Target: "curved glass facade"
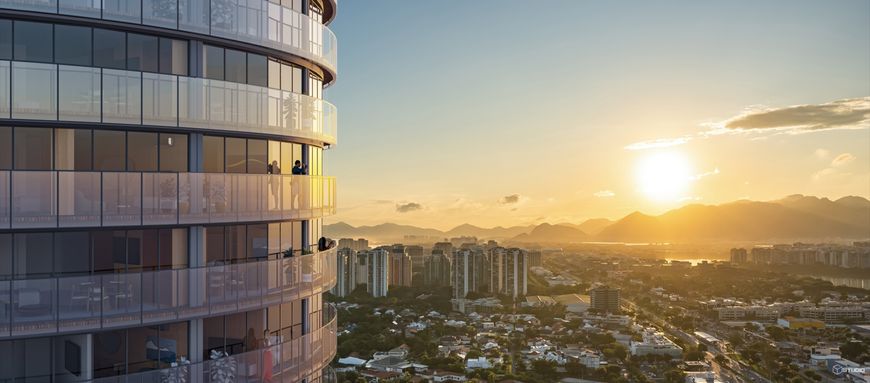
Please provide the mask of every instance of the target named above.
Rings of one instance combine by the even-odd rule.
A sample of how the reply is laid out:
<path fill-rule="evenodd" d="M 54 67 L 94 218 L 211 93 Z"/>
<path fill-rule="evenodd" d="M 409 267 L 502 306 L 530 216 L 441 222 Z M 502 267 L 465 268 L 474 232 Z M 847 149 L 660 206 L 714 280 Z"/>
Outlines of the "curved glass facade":
<path fill-rule="evenodd" d="M 335 106 L 319 98 L 283 90 L 224 81 L 154 73 L 29 62 L 0 61 L 0 119 L 33 120 L 171 127 L 297 137 L 334 145 L 337 140 L 337 112 Z"/>
<path fill-rule="evenodd" d="M 289 7 L 263 0 L 107 0 L 103 1 L 67 0 L 2 0 L 0 8 L 48 13 L 130 23 L 201 34 L 238 41 L 274 49 L 312 61 L 334 75 L 337 70 L 337 41 L 333 32 L 314 17 Z"/>
<path fill-rule="evenodd" d="M 0 361 L 0 382 L 60 383 L 75 382 L 333 382 L 336 376 L 327 366 L 336 353 L 335 307 L 322 304 L 322 293 L 336 285 L 336 250 L 321 247 L 322 217 L 336 212 L 335 179 L 324 174 L 325 150 L 337 142 L 337 108 L 323 99 L 323 87 L 336 79 L 336 39 L 324 23 L 335 15 L 335 1 L 295 0 L 0 0 Z"/>

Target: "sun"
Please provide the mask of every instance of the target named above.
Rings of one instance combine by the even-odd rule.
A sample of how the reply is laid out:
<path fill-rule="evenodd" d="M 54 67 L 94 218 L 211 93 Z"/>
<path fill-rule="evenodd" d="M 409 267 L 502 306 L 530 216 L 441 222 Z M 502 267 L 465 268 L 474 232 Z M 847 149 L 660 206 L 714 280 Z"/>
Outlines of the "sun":
<path fill-rule="evenodd" d="M 690 161 L 683 153 L 667 151 L 652 153 L 640 159 L 636 167 L 636 181 L 638 188 L 647 198 L 659 202 L 677 201 L 685 197 L 692 180 L 692 169 Z"/>

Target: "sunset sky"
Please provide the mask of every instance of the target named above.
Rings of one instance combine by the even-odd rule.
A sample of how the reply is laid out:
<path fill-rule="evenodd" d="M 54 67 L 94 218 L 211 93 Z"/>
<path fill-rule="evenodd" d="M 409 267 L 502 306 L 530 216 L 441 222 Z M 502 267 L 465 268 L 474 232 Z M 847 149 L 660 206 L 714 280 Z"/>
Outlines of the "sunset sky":
<path fill-rule="evenodd" d="M 865 1 L 604 2 L 570 0 L 541 2 L 512 0 L 442 1 L 344 1 L 332 27 L 339 39 L 339 79 L 325 94 L 339 109 L 339 144 L 326 155 L 326 173 L 337 176 L 339 212 L 326 223 L 344 221 L 357 226 L 391 222 L 446 229 L 465 222 L 486 227 L 551 222 L 577 222 L 596 217 L 618 218 L 637 210 L 654 215 L 688 203 L 716 204 L 740 199 L 771 200 L 798 193 L 837 198 L 847 195 L 870 197 L 870 4 Z"/>

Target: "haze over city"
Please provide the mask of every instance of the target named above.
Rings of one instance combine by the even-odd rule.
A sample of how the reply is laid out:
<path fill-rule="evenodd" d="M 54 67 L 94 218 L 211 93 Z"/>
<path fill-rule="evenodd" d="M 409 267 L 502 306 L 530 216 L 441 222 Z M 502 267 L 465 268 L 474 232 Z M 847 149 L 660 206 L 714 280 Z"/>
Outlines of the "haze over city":
<path fill-rule="evenodd" d="M 461 13 L 439 2 L 365 2 L 346 2 L 332 27 L 342 37 L 341 80 L 327 90 L 328 97 L 340 106 L 344 131 L 325 168 L 340 179 L 338 213 L 325 221 L 365 225 L 393 222 L 446 230 L 465 222 L 485 227 L 570 222 L 599 217 L 618 219 L 635 210 L 655 215 L 689 203 L 720 204 L 742 199 L 769 201 L 797 193 L 835 199 L 851 195 L 870 198 L 870 50 L 868 46 L 870 3 L 863 1 L 825 2 L 729 2 L 704 4 L 680 2 L 632 3 L 557 1 L 552 3 L 479 1 L 463 4 Z"/>

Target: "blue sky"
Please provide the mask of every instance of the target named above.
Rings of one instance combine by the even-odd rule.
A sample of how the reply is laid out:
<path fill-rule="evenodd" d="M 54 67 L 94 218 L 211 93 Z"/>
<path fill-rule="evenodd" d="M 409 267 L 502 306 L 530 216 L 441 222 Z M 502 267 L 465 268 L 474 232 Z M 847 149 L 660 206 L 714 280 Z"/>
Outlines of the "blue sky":
<path fill-rule="evenodd" d="M 688 202 L 720 203 L 742 198 L 769 200 L 798 192 L 836 198 L 850 193 L 870 197 L 870 135 L 866 119 L 848 125 L 811 131 L 788 127 L 713 134 L 716 124 L 747 113 L 799 105 L 818 105 L 870 96 L 870 1 L 807 2 L 791 1 L 752 2 L 494 1 L 419 1 L 341 0 L 337 18 L 330 26 L 339 39 L 339 77 L 325 96 L 339 108 L 339 144 L 326 155 L 326 170 L 339 178 L 339 213 L 333 220 L 365 225 L 388 221 L 446 228 L 465 222 L 486 226 L 571 221 L 600 216 L 616 218 L 636 210 L 655 214 Z M 668 201 L 645 199 L 634 172 L 654 151 L 679 151 L 696 178 L 684 193 Z M 685 144 L 646 150 L 625 150 L 633 142 L 690 137 Z M 834 166 L 834 159 L 846 153 L 852 159 Z M 420 209 L 400 209 L 414 202 Z"/>

